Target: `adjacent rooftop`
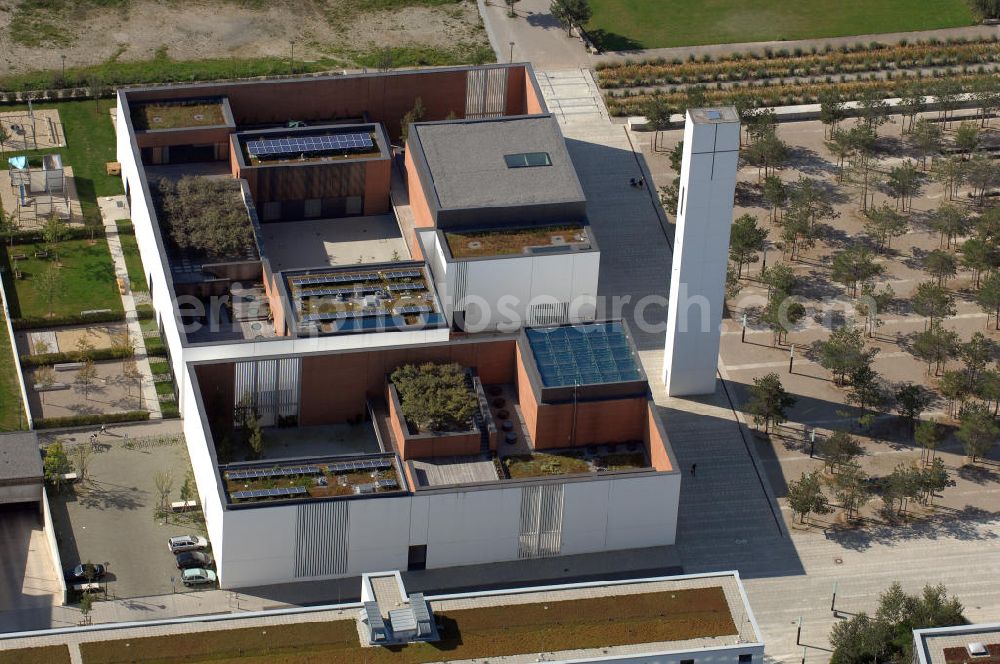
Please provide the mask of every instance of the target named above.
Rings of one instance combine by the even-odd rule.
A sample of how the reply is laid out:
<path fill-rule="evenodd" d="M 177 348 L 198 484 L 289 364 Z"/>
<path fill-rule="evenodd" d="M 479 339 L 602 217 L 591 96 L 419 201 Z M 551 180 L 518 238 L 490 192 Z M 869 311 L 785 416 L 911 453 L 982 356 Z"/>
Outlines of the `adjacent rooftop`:
<path fill-rule="evenodd" d="M 452 256 L 459 259 L 526 254 L 555 253 L 591 249 L 592 245 L 589 227 L 582 223 L 572 224 L 546 225 L 517 228 L 495 228 L 478 230 L 444 231 L 445 238 Z"/>
<path fill-rule="evenodd" d="M 435 193 L 441 208 L 513 207 L 562 202 L 583 202 L 585 197 L 555 119 L 549 116 L 508 118 L 474 121 L 415 124 L 411 142 L 421 154 L 430 173 Z M 509 165 L 518 155 L 523 156 L 517 166 Z M 547 158 L 528 156 L 546 154 Z"/>
<path fill-rule="evenodd" d="M 921 629 L 914 631 L 915 645 L 915 661 L 919 664 L 997 664 L 1000 660 L 1000 624 L 967 625 L 952 627 Z"/>

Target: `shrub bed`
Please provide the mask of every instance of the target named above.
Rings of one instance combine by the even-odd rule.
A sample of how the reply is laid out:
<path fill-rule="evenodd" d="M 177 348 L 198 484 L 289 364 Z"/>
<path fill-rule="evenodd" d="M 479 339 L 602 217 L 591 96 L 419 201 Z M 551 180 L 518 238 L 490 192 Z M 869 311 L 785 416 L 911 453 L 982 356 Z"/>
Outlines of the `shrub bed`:
<path fill-rule="evenodd" d="M 48 429 L 55 428 L 117 423 L 149 420 L 149 411 L 131 411 L 119 413 L 82 415 L 48 418 L 38 418 L 34 420 L 35 429 Z"/>
<path fill-rule="evenodd" d="M 26 367 L 35 367 L 70 362 L 79 362 L 84 361 L 84 355 L 78 351 L 48 353 L 32 355 L 23 355 L 19 358 L 22 365 Z M 120 348 L 104 348 L 91 350 L 87 355 L 92 361 L 116 360 L 128 357 L 133 354 L 129 350 Z"/>
<path fill-rule="evenodd" d="M 68 315 L 48 317 L 24 317 L 11 319 L 11 323 L 15 330 L 26 330 L 73 325 L 110 322 L 120 322 L 125 320 L 125 315 L 123 311 L 110 311 L 83 316 L 79 315 Z"/>

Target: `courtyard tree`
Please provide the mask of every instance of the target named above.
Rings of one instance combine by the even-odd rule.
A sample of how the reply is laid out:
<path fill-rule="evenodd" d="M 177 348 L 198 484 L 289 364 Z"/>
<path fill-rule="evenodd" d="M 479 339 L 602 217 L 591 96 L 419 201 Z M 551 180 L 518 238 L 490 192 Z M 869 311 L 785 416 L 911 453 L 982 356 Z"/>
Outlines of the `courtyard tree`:
<path fill-rule="evenodd" d="M 953 204 L 947 203 L 941 205 L 933 212 L 930 220 L 932 228 L 940 234 L 940 245 L 946 242 L 949 249 L 959 236 L 965 235 L 968 231 L 970 226 L 970 220 L 968 214 L 961 208 Z"/>
<path fill-rule="evenodd" d="M 979 289 L 982 274 L 993 269 L 997 266 L 1000 255 L 998 255 L 997 248 L 992 242 L 987 242 L 977 237 L 968 239 L 960 247 L 962 266 L 972 271 L 973 275 L 974 288 Z"/>
<path fill-rule="evenodd" d="M 63 283 L 59 268 L 55 265 L 50 265 L 34 279 L 36 289 L 46 303 L 49 317 L 53 315 L 53 306 L 56 301 L 61 298 Z"/>
<path fill-rule="evenodd" d="M 927 420 L 922 420 L 918 422 L 914 432 L 914 437 L 916 444 L 922 449 L 921 459 L 925 464 L 931 462 L 934 458 L 935 452 L 947 436 L 947 430 L 935 419 L 932 418 Z"/>
<path fill-rule="evenodd" d="M 885 488 L 882 496 L 886 508 L 885 512 L 890 515 L 894 512 L 898 515 L 905 513 L 908 501 L 919 499 L 923 493 L 922 478 L 923 473 L 920 469 L 900 463 L 885 479 Z"/>
<path fill-rule="evenodd" d="M 421 96 L 415 98 L 413 107 L 404 113 L 401 119 L 401 133 L 400 138 L 403 143 L 407 142 L 409 129 L 411 124 L 422 121 L 427 113 Z"/>
<path fill-rule="evenodd" d="M 762 189 L 761 193 L 763 202 L 769 207 L 769 220 L 774 221 L 780 217 L 780 211 L 785 205 L 788 199 L 788 193 L 784 183 L 778 176 L 773 175 L 765 178 L 762 185 Z"/>
<path fill-rule="evenodd" d="M 133 356 L 123 357 L 122 370 L 122 378 L 126 386 L 126 397 L 130 396 L 132 385 L 137 386 L 138 404 L 140 410 L 143 406 L 142 383 L 143 379 L 142 375 Z"/>
<path fill-rule="evenodd" d="M 64 482 L 63 476 L 72 471 L 72 465 L 68 457 L 64 446 L 62 442 L 56 441 L 46 447 L 44 451 L 43 470 L 44 477 L 46 482 L 54 486 L 57 490 L 61 488 Z"/>
<path fill-rule="evenodd" d="M 871 495 L 867 476 L 857 462 L 852 462 L 841 465 L 839 472 L 835 476 L 833 482 L 835 496 L 846 513 L 846 517 L 849 521 L 868 501 Z"/>
<path fill-rule="evenodd" d="M 861 367 L 869 364 L 877 353 L 877 349 L 866 349 L 861 328 L 857 328 L 849 325 L 844 325 L 834 330 L 826 340 L 819 340 L 813 343 L 812 351 L 820 365 L 834 374 L 835 384 L 842 385 L 846 376 Z"/>
<path fill-rule="evenodd" d="M 264 441 L 263 434 L 259 419 L 255 415 L 248 418 L 246 430 L 247 438 L 247 444 L 250 449 L 252 458 L 255 459 L 260 459 L 263 457 Z"/>
<path fill-rule="evenodd" d="M 761 281 L 767 286 L 769 299 L 774 292 L 793 293 L 798 282 L 793 270 L 789 266 L 782 264 L 773 265 L 762 272 L 761 277 Z"/>
<path fill-rule="evenodd" d="M 457 363 L 424 363 L 419 365 L 409 364 L 397 368 L 391 375 L 391 379 L 400 396 L 402 410 L 406 420 L 422 431 L 445 431 L 465 428 L 479 407 L 475 392 L 468 387 L 466 370 Z"/>
<path fill-rule="evenodd" d="M 850 375 L 850 384 L 847 396 L 847 401 L 861 409 L 862 412 L 858 422 L 865 426 L 869 425 L 872 419 L 870 411 L 882 411 L 887 403 L 887 396 L 878 373 L 868 363 L 856 368 Z"/>
<path fill-rule="evenodd" d="M 973 196 L 978 206 L 982 206 L 989 191 L 1000 183 L 1000 163 L 995 162 L 991 156 L 977 154 L 966 163 L 964 171 L 965 175 L 964 179 L 973 189 Z"/>
<path fill-rule="evenodd" d="M 949 128 L 952 113 L 960 108 L 962 101 L 963 90 L 960 84 L 952 78 L 942 78 L 933 84 L 932 95 L 936 98 L 939 114 L 939 119 L 943 119 L 945 129 Z"/>
<path fill-rule="evenodd" d="M 897 413 L 906 423 L 911 435 L 915 433 L 916 422 L 932 401 L 932 395 L 925 387 L 912 383 L 906 383 L 897 387 L 894 396 Z"/>
<path fill-rule="evenodd" d="M 964 370 L 971 383 L 977 382 L 989 364 L 997 357 L 997 347 L 994 341 L 986 337 L 983 333 L 976 331 L 968 342 L 961 343 L 958 349 L 958 354 L 964 366 Z"/>
<path fill-rule="evenodd" d="M 975 85 L 972 94 L 980 110 L 981 123 L 981 127 L 987 127 L 989 123 L 989 118 L 996 113 L 1000 105 L 1000 89 L 994 80 L 984 78 Z M 995 4 L 997 8 L 997 14 L 1000 18 L 1000 0 L 985 0 Z"/>
<path fill-rule="evenodd" d="M 959 126 L 955 134 L 954 142 L 957 149 L 966 154 L 968 158 L 971 158 L 973 153 L 979 145 L 980 141 L 980 132 L 979 128 L 975 122 L 967 121 L 963 121 Z"/>
<path fill-rule="evenodd" d="M 669 102 L 667 97 L 658 91 L 649 97 L 642 109 L 643 114 L 646 118 L 649 128 L 653 133 L 651 137 L 651 148 L 654 152 L 658 150 L 660 136 L 662 132 L 670 127 L 671 116 L 675 111 L 674 107 Z M 683 141 L 677 144 L 680 148 L 682 157 Z M 679 164 L 673 169 L 679 173 Z"/>
<path fill-rule="evenodd" d="M 989 324 L 989 318 L 993 317 L 995 321 L 995 329 L 1000 330 L 1000 272 L 994 272 L 990 274 L 981 282 L 980 287 L 976 294 L 976 301 L 979 306 L 987 316 L 987 327 Z"/>
<path fill-rule="evenodd" d="M 833 432 L 830 436 L 821 441 L 819 448 L 820 453 L 823 457 L 825 467 L 833 473 L 842 466 L 849 464 L 862 455 L 864 451 L 860 443 L 847 432 L 838 430 Z"/>
<path fill-rule="evenodd" d="M 787 421 L 786 411 L 796 403 L 797 399 L 791 396 L 783 387 L 778 374 L 772 372 L 762 377 L 754 378 L 753 385 L 748 388 L 749 393 L 745 408 L 746 412 L 752 416 L 755 424 L 759 427 L 763 424 L 765 434 L 769 432 L 772 425 L 776 426 Z"/>
<path fill-rule="evenodd" d="M 964 406 L 966 400 L 973 393 L 973 384 L 969 377 L 965 372 L 953 370 L 949 370 L 944 372 L 940 380 L 939 389 L 943 397 L 949 401 L 949 415 L 953 417 L 956 411 L 956 406 L 960 405 Z"/>
<path fill-rule="evenodd" d="M 85 400 L 89 400 L 89 391 L 94 385 L 98 378 L 98 373 L 95 365 L 92 359 L 88 357 L 83 361 L 83 365 L 78 370 L 74 382 L 84 391 Z"/>
<path fill-rule="evenodd" d="M 770 290 L 767 304 L 762 313 L 760 319 L 772 332 L 772 344 L 780 344 L 785 342 L 787 335 L 805 315 L 805 307 L 785 291 L 779 290 Z"/>
<path fill-rule="evenodd" d="M 904 236 L 909 226 L 907 218 L 892 208 L 887 204 L 883 203 L 880 207 L 870 207 L 864 214 L 864 223 L 866 231 L 876 243 L 877 251 L 882 252 L 890 248 L 892 238 Z"/>
<path fill-rule="evenodd" d="M 88 444 L 81 443 L 74 446 L 71 452 L 75 468 L 80 482 L 86 482 L 88 477 L 89 461 L 92 455 L 93 451 L 92 447 Z"/>
<path fill-rule="evenodd" d="M 824 139 L 833 132 L 837 130 L 840 123 L 846 116 L 843 102 L 840 97 L 838 88 L 835 86 L 830 86 L 822 89 L 818 97 L 820 105 L 820 120 L 824 127 Z"/>
<path fill-rule="evenodd" d="M 758 168 L 758 181 L 760 181 L 762 173 L 765 178 L 773 174 L 775 170 L 781 168 L 787 160 L 788 154 L 788 146 L 772 131 L 761 136 L 744 150 L 744 157 L 748 163 Z"/>
<path fill-rule="evenodd" d="M 974 465 L 978 458 L 986 455 L 991 449 L 1000 435 L 1000 428 L 985 406 L 977 403 L 969 403 L 962 410 L 959 427 L 955 435 L 963 445 L 964 451 Z"/>
<path fill-rule="evenodd" d="M 940 126 L 926 119 L 919 119 L 914 124 L 909 136 L 910 141 L 921 158 L 922 168 L 927 169 L 927 157 L 933 155 L 940 153 L 942 146 L 942 131 Z"/>
<path fill-rule="evenodd" d="M 953 357 L 957 353 L 958 336 L 955 331 L 945 328 L 937 321 L 933 321 L 929 327 L 916 335 L 912 345 L 912 351 L 915 357 L 927 363 L 927 372 L 929 375 L 933 364 L 935 375 L 939 375 L 943 364 Z"/>
<path fill-rule="evenodd" d="M 768 232 L 758 225 L 757 218 L 750 214 L 744 214 L 734 221 L 731 227 L 729 257 L 737 266 L 737 277 L 741 279 L 744 266 L 758 261 L 758 255 L 764 248 Z"/>
<path fill-rule="evenodd" d="M 829 640 L 833 650 L 831 661 L 837 664 L 866 664 L 874 662 L 910 662 L 914 659 L 912 650 L 913 642 L 912 630 L 966 624 L 961 603 L 956 598 L 949 598 L 945 586 L 925 586 L 920 594 L 906 595 L 899 583 L 893 583 L 879 598 L 878 609 L 873 617 L 861 611 L 845 620 L 837 621 L 832 627 Z"/>
<path fill-rule="evenodd" d="M 859 284 L 870 280 L 884 272 L 884 267 L 875 261 L 873 253 L 864 245 L 855 244 L 849 248 L 836 254 L 833 260 L 831 268 L 831 276 L 833 280 L 852 290 L 852 297 L 856 297 Z"/>
<path fill-rule="evenodd" d="M 958 194 L 959 189 L 965 181 L 966 173 L 965 168 L 965 164 L 960 156 L 956 155 L 935 160 L 932 170 L 932 174 L 935 180 L 944 186 L 947 200 L 954 200 Z"/>
<path fill-rule="evenodd" d="M 890 196 L 896 201 L 896 208 L 906 211 L 912 207 L 912 198 L 920 192 L 922 179 L 920 173 L 909 159 L 900 164 L 893 166 L 890 170 L 886 183 Z"/>
<path fill-rule="evenodd" d="M 906 133 L 913 130 L 916 117 L 921 113 L 925 112 L 927 107 L 926 101 L 926 97 L 923 90 L 919 85 L 907 84 L 903 89 L 899 91 L 899 102 L 896 108 L 903 117 L 901 132 Z"/>
<path fill-rule="evenodd" d="M 821 475 L 816 471 L 808 473 L 803 473 L 798 481 L 794 481 L 789 484 L 787 497 L 789 506 L 795 515 L 798 515 L 800 523 L 804 523 L 807 516 L 812 513 L 824 514 L 830 511 L 822 489 Z"/>
<path fill-rule="evenodd" d="M 92 355 L 95 349 L 93 343 L 85 336 L 80 336 L 75 343 L 78 361 L 84 361 L 92 358 Z"/>
<path fill-rule="evenodd" d="M 158 506 L 153 518 L 158 518 L 162 516 L 164 525 L 168 522 L 168 517 L 170 513 L 169 504 L 169 497 L 173 487 L 173 475 L 167 470 L 161 470 L 154 473 L 154 484 L 158 499 Z"/>
<path fill-rule="evenodd" d="M 935 494 L 944 490 L 949 485 L 949 477 L 942 458 L 934 458 L 928 465 L 923 468 L 919 477 L 920 487 L 923 493 L 923 502 L 932 506 Z"/>
<path fill-rule="evenodd" d="M 830 137 L 825 144 L 830 153 L 837 158 L 838 170 L 838 180 L 842 180 L 844 175 L 844 164 L 846 159 L 854 152 L 854 148 L 849 131 L 835 128 L 830 132 Z"/>
<path fill-rule="evenodd" d="M 857 104 L 858 114 L 865 126 L 874 131 L 880 126 L 889 121 L 889 108 L 883 94 L 879 91 L 875 89 L 867 89 L 862 92 Z"/>
<path fill-rule="evenodd" d="M 582 27 L 589 21 L 592 15 L 592 10 L 588 0 L 552 0 L 550 7 L 550 14 L 565 26 L 568 34 L 572 32 L 573 25 Z"/>
<path fill-rule="evenodd" d="M 947 279 L 954 277 L 957 273 L 957 261 L 954 255 L 938 248 L 924 255 L 922 263 L 923 270 L 935 279 L 938 286 L 943 287 Z"/>
<path fill-rule="evenodd" d="M 46 404 L 45 397 L 46 392 L 53 387 L 56 382 L 56 377 L 54 368 L 50 365 L 45 365 L 37 368 L 34 372 L 33 377 L 36 388 L 40 393 L 40 399 L 42 404 Z"/>
<path fill-rule="evenodd" d="M 948 317 L 955 315 L 956 311 L 954 297 L 948 290 L 932 281 L 920 283 L 911 299 L 911 305 L 915 313 L 925 317 L 925 329 L 936 322 Z"/>
<path fill-rule="evenodd" d="M 14 238 L 17 235 L 18 229 L 15 213 L 8 213 L 0 209 L 0 235 L 6 238 L 8 242 L 8 246 L 12 247 Z"/>
<path fill-rule="evenodd" d="M 888 310 L 895 298 L 895 292 L 889 284 L 884 285 L 881 290 L 877 290 L 872 282 L 866 282 L 862 284 L 861 293 L 855 304 L 855 308 L 860 315 L 865 317 L 865 334 L 869 337 L 875 337 L 878 328 L 882 326 L 881 316 Z"/>
<path fill-rule="evenodd" d="M 57 215 L 53 214 L 47 217 L 42 228 L 42 236 L 47 250 L 53 253 L 56 262 L 58 262 L 58 254 L 59 246 L 66 238 L 68 234 L 68 230 L 65 224 L 61 221 Z"/>
<path fill-rule="evenodd" d="M 253 229 L 242 203 L 240 184 L 234 180 L 213 178 L 201 176 L 183 176 L 177 181 L 162 177 L 153 189 L 153 199 L 160 225 L 165 229 L 170 240 L 178 249 L 215 259 L 244 259 L 255 247 Z"/>

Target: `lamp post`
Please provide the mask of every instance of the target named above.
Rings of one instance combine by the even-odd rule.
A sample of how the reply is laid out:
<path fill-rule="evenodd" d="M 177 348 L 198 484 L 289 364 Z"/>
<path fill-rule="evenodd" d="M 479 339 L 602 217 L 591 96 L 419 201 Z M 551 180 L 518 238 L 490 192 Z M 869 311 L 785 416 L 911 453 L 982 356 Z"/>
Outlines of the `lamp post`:
<path fill-rule="evenodd" d="M 64 87 L 66 83 L 65 80 L 65 64 L 66 58 L 65 54 L 61 54 L 61 64 L 62 62 L 61 73 L 62 84 Z"/>
<path fill-rule="evenodd" d="M 513 50 L 515 45 L 515 41 L 510 41 L 509 44 L 510 49 L 509 54 L 509 63 L 512 63 L 513 57 Z"/>

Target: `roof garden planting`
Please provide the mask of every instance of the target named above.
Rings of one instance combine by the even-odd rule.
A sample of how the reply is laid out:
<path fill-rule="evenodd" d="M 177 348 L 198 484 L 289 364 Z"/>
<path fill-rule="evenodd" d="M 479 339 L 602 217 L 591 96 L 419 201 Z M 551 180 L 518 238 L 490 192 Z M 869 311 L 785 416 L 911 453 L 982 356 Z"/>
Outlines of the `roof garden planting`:
<path fill-rule="evenodd" d="M 398 392 L 403 413 L 411 433 L 466 431 L 473 427 L 473 416 L 479 411 L 479 402 L 468 371 L 458 363 L 425 363 L 420 365 L 408 364 L 397 368 L 391 375 L 392 382 Z"/>
<path fill-rule="evenodd" d="M 373 325 L 390 316 L 396 326 L 418 325 L 440 311 L 422 266 L 415 265 L 382 269 L 311 272 L 286 276 L 290 297 L 300 325 L 326 333 L 367 329 L 369 322 Z"/>
<path fill-rule="evenodd" d="M 522 254 L 551 253 L 592 248 L 587 225 L 577 223 L 517 228 L 504 228 L 443 232 L 452 256 L 459 259 Z"/>
<path fill-rule="evenodd" d="M 307 162 L 345 160 L 362 158 L 379 157 L 381 153 L 374 130 L 367 128 L 354 128 L 349 131 L 290 131 L 286 133 L 269 132 L 258 134 L 244 134 L 239 137 L 245 161 L 251 165 L 264 165 L 283 162 Z"/>
<path fill-rule="evenodd" d="M 162 178 L 152 190 L 158 218 L 172 247 L 184 254 L 212 260 L 253 260 L 258 258 L 252 223 L 241 195 L 241 186 L 237 180 L 191 176 L 185 176 L 176 181 Z"/>
<path fill-rule="evenodd" d="M 572 450 L 556 450 L 508 456 L 501 458 L 504 468 L 511 479 L 517 479 L 557 475 L 578 474 L 647 469 L 649 466 L 642 443 L 638 440 L 624 443 L 601 445 L 594 445 Z"/>
<path fill-rule="evenodd" d="M 237 504 L 266 503 L 300 499 L 390 493 L 404 490 L 392 458 L 387 457 L 324 460 L 301 464 L 242 467 L 223 467 L 221 471 L 230 503 Z"/>
<path fill-rule="evenodd" d="M 463 609 L 444 607 L 432 600 L 432 606 L 440 628 L 441 639 L 433 644 L 415 643 L 396 648 L 370 648 L 359 646 L 357 621 L 344 619 L 317 623 L 270 625 L 264 631 L 256 627 L 85 643 L 80 646 L 85 660 L 113 664 L 162 660 L 163 653 L 172 653 L 177 659 L 192 660 L 234 661 L 246 651 L 290 661 L 322 661 L 328 664 L 354 664 L 362 660 L 372 664 L 421 664 L 430 662 L 479 660 L 586 649 L 600 649 L 701 639 L 736 638 L 739 633 L 722 586 L 680 588 L 646 593 L 557 600 L 550 596 L 540 597 L 533 604 L 487 605 Z"/>
<path fill-rule="evenodd" d="M 133 105 L 131 112 L 132 123 L 135 130 L 175 129 L 225 125 L 226 121 L 221 100 L 183 100 L 179 101 L 140 103 Z"/>

